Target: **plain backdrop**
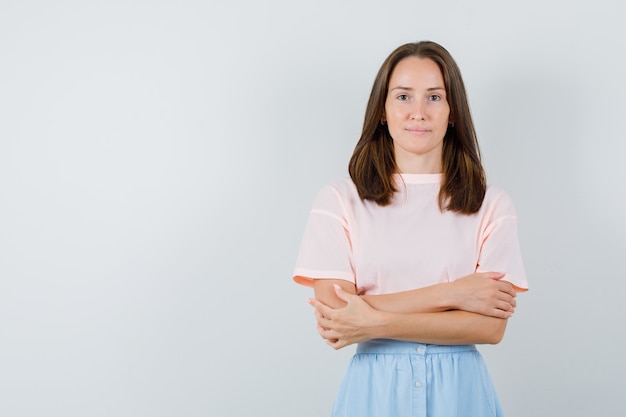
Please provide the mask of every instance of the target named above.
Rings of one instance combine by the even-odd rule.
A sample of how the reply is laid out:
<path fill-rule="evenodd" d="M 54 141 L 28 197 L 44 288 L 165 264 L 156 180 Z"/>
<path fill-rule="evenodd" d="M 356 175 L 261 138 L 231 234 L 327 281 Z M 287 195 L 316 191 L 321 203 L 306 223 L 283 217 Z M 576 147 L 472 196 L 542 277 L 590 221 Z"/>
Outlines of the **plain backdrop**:
<path fill-rule="evenodd" d="M 626 95 L 623 8 L 618 0 L 574 1 L 312 1 L 74 0 L 58 1 L 0 0 L 0 415 L 10 417 L 59 416 L 223 416 L 326 417 L 353 347 L 334 352 L 318 338 L 310 306 L 304 301 L 312 292 L 291 282 L 291 273 L 313 196 L 325 183 L 347 175 L 347 162 L 360 133 L 366 101 L 375 75 L 384 58 L 399 44 L 426 39 L 440 42 L 453 54 L 463 72 L 490 182 L 506 188 L 515 201 L 520 216 L 520 237 L 532 291 L 518 297 L 518 308 L 502 344 L 482 347 L 507 416 L 623 416 L 624 341 L 625 169 L 624 99 Z"/>

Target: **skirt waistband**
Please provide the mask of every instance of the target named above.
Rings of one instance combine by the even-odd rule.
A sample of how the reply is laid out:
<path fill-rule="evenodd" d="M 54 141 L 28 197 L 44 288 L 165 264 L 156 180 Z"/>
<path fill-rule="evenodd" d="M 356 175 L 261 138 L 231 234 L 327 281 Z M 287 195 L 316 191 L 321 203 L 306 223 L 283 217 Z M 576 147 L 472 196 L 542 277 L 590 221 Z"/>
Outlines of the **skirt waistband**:
<path fill-rule="evenodd" d="M 416 354 L 423 355 L 441 353 L 470 352 L 477 350 L 475 345 L 441 345 L 425 344 L 410 342 L 387 339 L 373 339 L 368 341 L 359 343 L 357 346 L 356 354 Z"/>

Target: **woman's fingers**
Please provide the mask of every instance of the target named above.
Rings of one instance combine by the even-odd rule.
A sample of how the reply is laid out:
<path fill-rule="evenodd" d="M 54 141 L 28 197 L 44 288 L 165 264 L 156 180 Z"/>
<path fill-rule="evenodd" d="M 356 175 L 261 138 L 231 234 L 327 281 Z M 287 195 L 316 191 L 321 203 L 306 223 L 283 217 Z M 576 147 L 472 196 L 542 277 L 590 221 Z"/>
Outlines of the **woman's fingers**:
<path fill-rule="evenodd" d="M 310 305 L 314 307 L 315 310 L 320 312 L 324 317 L 329 317 L 332 313 L 333 309 L 325 305 L 325 304 L 314 298 L 308 298 L 307 301 Z"/>

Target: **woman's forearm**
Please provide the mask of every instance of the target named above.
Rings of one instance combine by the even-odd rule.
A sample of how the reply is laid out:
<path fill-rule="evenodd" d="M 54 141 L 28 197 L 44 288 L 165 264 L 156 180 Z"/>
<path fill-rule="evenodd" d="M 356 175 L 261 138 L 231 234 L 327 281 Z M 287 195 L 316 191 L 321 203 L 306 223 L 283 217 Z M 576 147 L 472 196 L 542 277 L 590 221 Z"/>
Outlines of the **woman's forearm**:
<path fill-rule="evenodd" d="M 427 313 L 398 313 L 381 311 L 374 308 L 361 297 L 347 292 L 337 285 L 335 289 L 337 297 L 345 303 L 344 307 L 333 308 L 316 299 L 309 299 L 310 304 L 315 308 L 319 334 L 335 349 L 370 339 L 385 338 L 434 344 L 452 345 L 457 344 L 496 344 L 502 339 L 506 327 L 507 319 L 488 316 L 481 314 L 458 310 Z"/>
<path fill-rule="evenodd" d="M 452 288 L 449 283 L 443 283 L 408 291 L 376 295 L 361 295 L 362 299 L 377 310 L 392 313 L 422 313 L 439 312 L 449 310 L 456 308 L 453 301 Z"/>
<path fill-rule="evenodd" d="M 463 344 L 497 344 L 502 340 L 506 328 L 507 320 L 463 311 L 456 310 L 452 311 L 429 313 L 392 313 L 382 312 L 376 325 L 368 328 L 370 338 L 384 338 L 432 344 L 452 345 Z"/>
<path fill-rule="evenodd" d="M 484 272 L 482 273 L 475 273 L 451 282 L 438 284 L 407 291 L 388 294 L 374 295 L 362 295 L 361 298 L 377 310 L 392 313 L 432 313 L 453 310 L 462 310 L 500 318 L 508 318 L 514 312 L 516 292 L 513 286 L 508 282 L 501 280 L 504 274 L 492 272 Z"/>

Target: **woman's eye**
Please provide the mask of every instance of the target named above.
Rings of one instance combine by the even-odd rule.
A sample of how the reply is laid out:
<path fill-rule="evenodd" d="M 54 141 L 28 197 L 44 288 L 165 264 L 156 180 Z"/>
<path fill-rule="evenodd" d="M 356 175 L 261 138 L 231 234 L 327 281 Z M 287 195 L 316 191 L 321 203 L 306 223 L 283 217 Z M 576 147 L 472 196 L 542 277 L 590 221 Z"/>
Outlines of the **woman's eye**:
<path fill-rule="evenodd" d="M 407 101 L 409 98 L 410 97 L 406 94 L 401 94 L 397 96 L 398 100 L 403 101 Z"/>
<path fill-rule="evenodd" d="M 429 98 L 430 101 L 437 101 L 441 100 L 441 96 L 437 95 L 430 95 Z"/>

